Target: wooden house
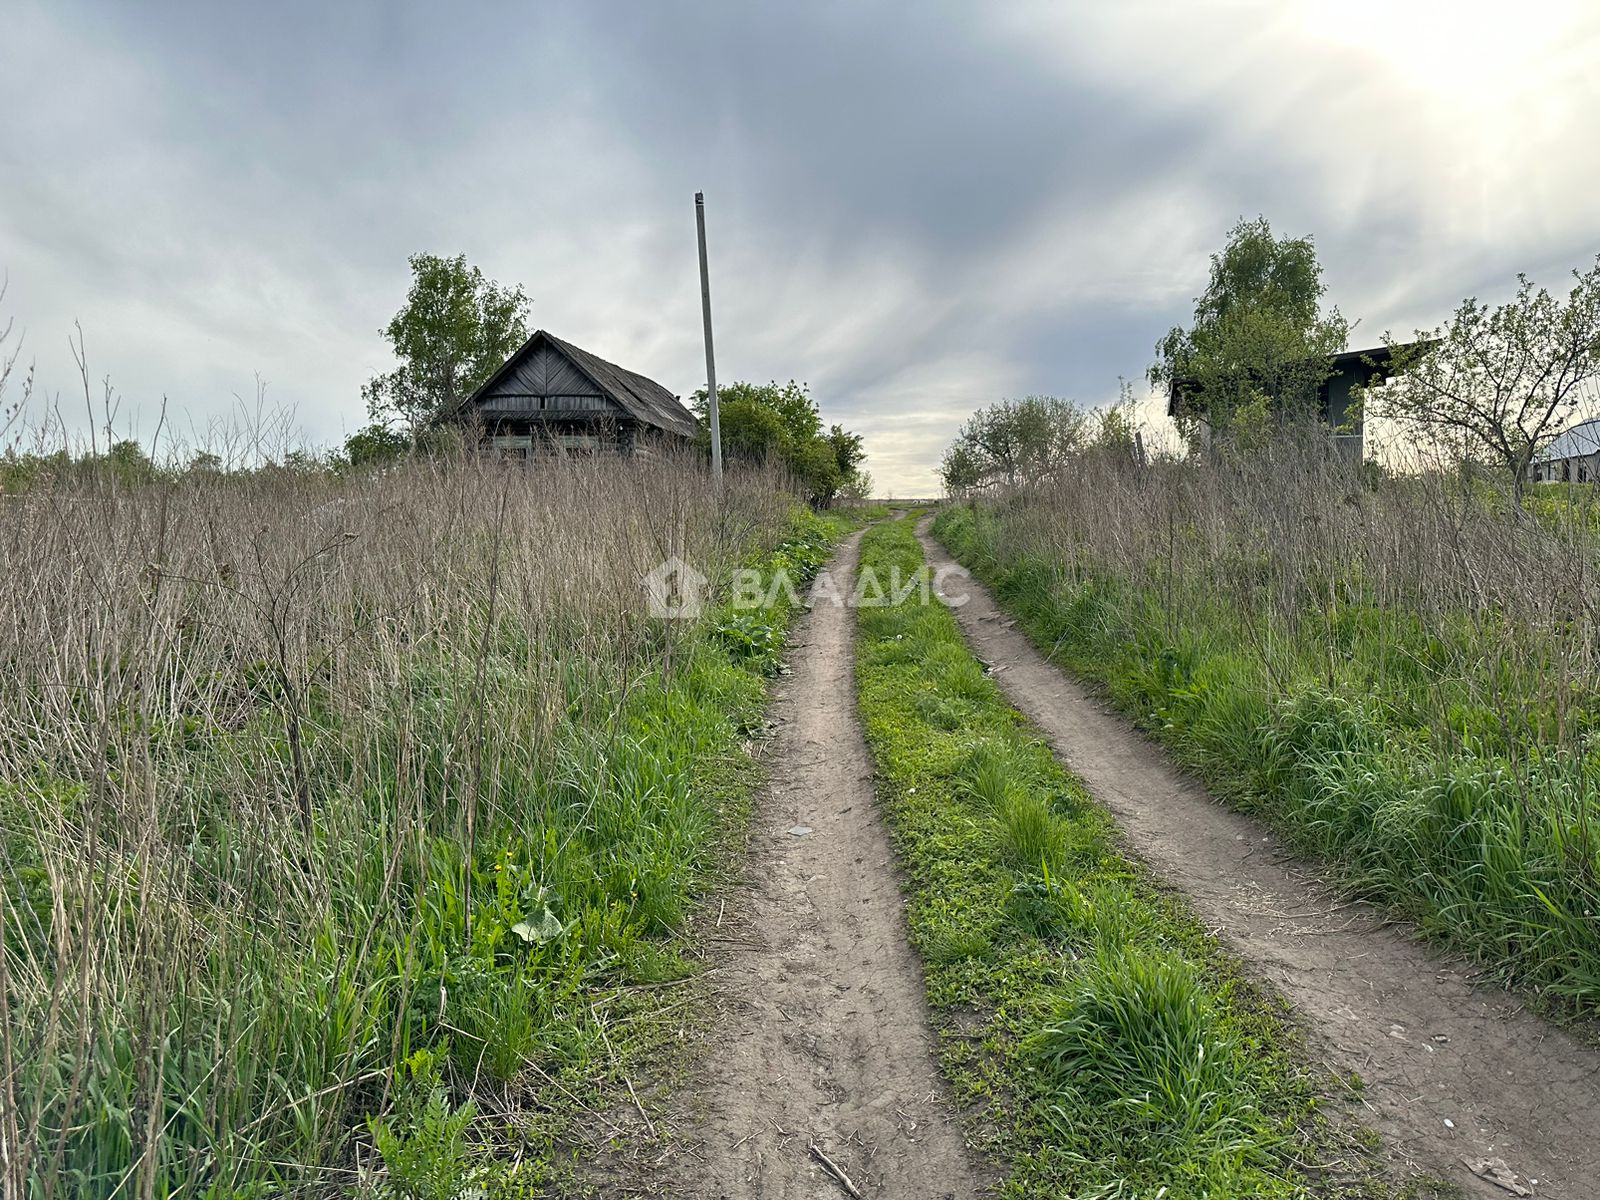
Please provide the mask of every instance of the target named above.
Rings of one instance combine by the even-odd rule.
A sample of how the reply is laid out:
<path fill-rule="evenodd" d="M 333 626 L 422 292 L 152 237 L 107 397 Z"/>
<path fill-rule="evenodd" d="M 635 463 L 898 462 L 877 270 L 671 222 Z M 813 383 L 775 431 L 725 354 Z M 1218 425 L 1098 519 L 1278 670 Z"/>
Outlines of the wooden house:
<path fill-rule="evenodd" d="M 693 414 L 662 385 L 539 329 L 457 409 L 457 419 L 480 430 L 484 448 L 507 457 L 528 457 L 533 455 L 610 452 L 631 455 L 657 443 L 685 444 L 696 436 L 699 424 Z"/>

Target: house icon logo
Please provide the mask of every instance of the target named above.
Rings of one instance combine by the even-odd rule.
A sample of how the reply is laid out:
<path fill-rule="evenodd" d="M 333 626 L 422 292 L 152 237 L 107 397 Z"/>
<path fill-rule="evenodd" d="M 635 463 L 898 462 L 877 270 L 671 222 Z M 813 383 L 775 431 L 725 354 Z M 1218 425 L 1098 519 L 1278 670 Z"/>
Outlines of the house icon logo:
<path fill-rule="evenodd" d="M 708 578 L 675 555 L 667 559 L 642 578 L 649 615 L 657 618 L 680 619 L 692 619 L 699 616 L 703 605 L 703 594 Z"/>

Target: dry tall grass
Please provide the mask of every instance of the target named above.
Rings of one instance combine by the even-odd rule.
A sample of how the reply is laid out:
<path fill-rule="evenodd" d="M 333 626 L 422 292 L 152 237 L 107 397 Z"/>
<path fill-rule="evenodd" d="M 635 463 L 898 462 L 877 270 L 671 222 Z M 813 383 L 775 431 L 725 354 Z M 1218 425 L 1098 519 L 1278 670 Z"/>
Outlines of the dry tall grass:
<path fill-rule="evenodd" d="M 591 1052 L 583 989 L 653 962 L 643 938 L 674 926 L 716 817 L 690 758 L 750 701 L 740 683 L 698 668 L 696 633 L 643 617 L 640 575 L 672 553 L 716 574 L 784 536 L 793 506 L 765 477 L 733 473 L 721 508 L 708 504 L 704 477 L 687 464 L 551 463 L 529 472 L 470 462 L 419 464 L 344 483 L 320 472 L 194 476 L 130 491 L 103 476 L 0 500 L 0 1168 L 0 1192 L 14 1197 L 244 1195 L 335 1189 L 356 1179 L 350 1131 L 390 1106 L 395 1063 L 448 1037 L 463 1077 L 508 1086 L 524 1068 L 553 1072 Z"/>
<path fill-rule="evenodd" d="M 1597 636 L 1596 505 L 1587 488 L 1540 492 L 1529 517 L 1516 517 L 1492 486 L 1462 473 L 1434 472 L 1382 478 L 1340 461 L 1315 437 L 1225 464 L 1159 463 L 1142 472 L 1108 456 L 1086 455 L 1075 471 L 1036 490 L 943 519 L 944 536 L 992 577 L 1060 656 L 1109 685 L 1116 697 L 1226 791 L 1277 816 L 1308 846 L 1347 864 L 1354 880 L 1476 952 L 1505 976 L 1585 1006 L 1600 1001 L 1600 642 Z"/>

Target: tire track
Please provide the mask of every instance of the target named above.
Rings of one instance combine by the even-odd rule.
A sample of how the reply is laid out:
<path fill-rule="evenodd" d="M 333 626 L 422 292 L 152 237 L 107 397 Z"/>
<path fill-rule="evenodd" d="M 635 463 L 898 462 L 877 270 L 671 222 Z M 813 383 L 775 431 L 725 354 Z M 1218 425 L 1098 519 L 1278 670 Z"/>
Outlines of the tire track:
<path fill-rule="evenodd" d="M 966 1146 L 937 1069 L 921 964 L 907 942 L 896 865 L 874 796 L 872 764 L 855 711 L 853 611 L 825 602 L 796 625 L 790 675 L 774 690 L 775 739 L 767 756 L 770 781 L 753 820 L 746 880 L 722 924 L 729 948 L 718 967 L 714 995 L 720 1016 L 680 1134 L 699 1144 L 672 1169 L 686 1181 L 673 1194 L 746 1200 L 837 1200 L 848 1193 L 811 1149 L 814 1143 L 865 1196 L 913 1200 L 966 1200 L 981 1194 L 986 1179 Z M 860 533 L 846 539 L 830 565 L 841 596 L 851 593 Z"/>
<path fill-rule="evenodd" d="M 978 583 L 957 579 L 945 589 L 970 598 L 954 610 L 974 653 L 988 665 L 1008 699 L 1045 733 L 1061 759 L 1115 817 L 1132 845 L 1162 879 L 1181 891 L 1235 953 L 1291 1001 L 1309 1027 L 1311 1043 L 1341 1075 L 1360 1074 L 1367 1122 L 1385 1137 L 1397 1170 L 1430 1173 L 1454 1182 L 1470 1195 L 1500 1198 L 1515 1194 L 1474 1175 L 1468 1166 L 1500 1158 L 1532 1194 L 1566 1200 L 1593 1200 L 1600 1185 L 1600 1052 L 1524 1010 L 1512 994 L 1475 984 L 1471 969 L 1413 940 L 1377 907 L 1345 900 L 1325 870 L 1293 855 L 1261 821 L 1221 806 L 1196 781 L 1178 771 L 1156 747 L 1045 659 Z M 957 565 L 921 522 L 917 531 L 933 568 Z"/>

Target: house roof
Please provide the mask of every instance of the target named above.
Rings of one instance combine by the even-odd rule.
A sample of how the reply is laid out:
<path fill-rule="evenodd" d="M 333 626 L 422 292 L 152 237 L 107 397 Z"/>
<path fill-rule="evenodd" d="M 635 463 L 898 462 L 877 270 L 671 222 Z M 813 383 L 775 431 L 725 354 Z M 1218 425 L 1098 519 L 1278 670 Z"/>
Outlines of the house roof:
<path fill-rule="evenodd" d="M 1600 452 L 1600 418 L 1591 418 L 1574 425 L 1560 433 L 1539 455 L 1539 461 L 1554 461 L 1589 456 Z"/>
<path fill-rule="evenodd" d="M 1413 343 L 1397 344 L 1391 346 L 1387 344 L 1368 349 L 1346 351 L 1330 356 L 1330 365 L 1336 373 L 1346 367 L 1361 364 L 1368 364 L 1381 368 L 1387 368 L 1392 361 L 1396 352 L 1407 352 L 1436 345 L 1437 339 L 1424 339 Z"/>
<path fill-rule="evenodd" d="M 463 409 L 475 405 L 524 359 L 544 343 L 557 350 L 593 382 L 600 391 L 639 423 L 686 437 L 695 437 L 699 427 L 695 416 L 664 386 L 642 375 L 628 370 L 541 329 L 535 331 L 463 404 Z"/>

